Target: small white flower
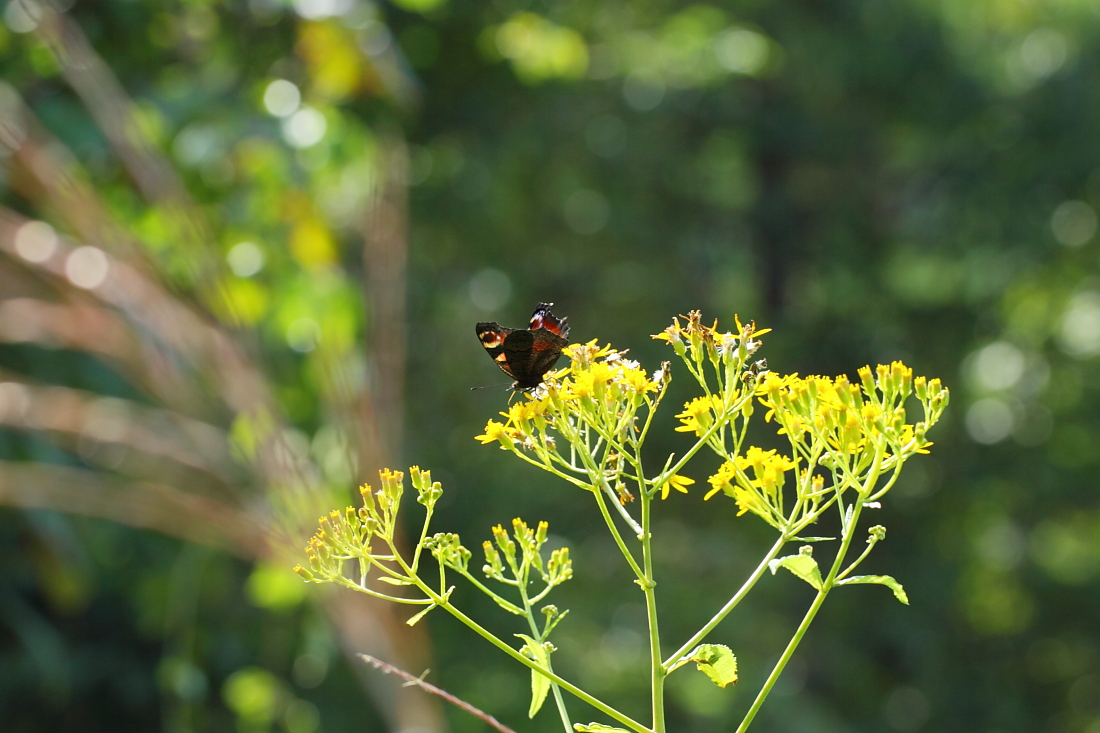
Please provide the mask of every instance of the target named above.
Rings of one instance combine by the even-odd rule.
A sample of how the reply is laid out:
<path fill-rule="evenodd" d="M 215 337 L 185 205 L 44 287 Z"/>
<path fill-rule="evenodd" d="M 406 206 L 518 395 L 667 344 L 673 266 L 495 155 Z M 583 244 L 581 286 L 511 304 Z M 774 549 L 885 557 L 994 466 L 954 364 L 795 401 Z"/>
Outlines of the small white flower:
<path fill-rule="evenodd" d="M 723 354 L 730 353 L 736 351 L 739 343 L 739 338 L 734 334 L 727 332 L 721 337 L 718 348 L 718 353 Z"/>

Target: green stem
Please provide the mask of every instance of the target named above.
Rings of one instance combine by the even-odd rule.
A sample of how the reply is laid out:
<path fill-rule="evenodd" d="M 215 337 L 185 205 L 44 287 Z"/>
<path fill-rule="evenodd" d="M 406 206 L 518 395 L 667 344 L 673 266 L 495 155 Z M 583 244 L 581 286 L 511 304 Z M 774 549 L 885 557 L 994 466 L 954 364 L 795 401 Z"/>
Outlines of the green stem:
<path fill-rule="evenodd" d="M 522 581 L 517 577 L 519 591 L 524 608 L 524 613 L 528 621 L 532 638 L 540 642 L 545 640 L 540 633 L 532 609 L 532 603 L 528 596 L 526 588 L 526 573 Z M 551 688 L 559 714 L 563 723 L 566 733 L 573 733 L 572 724 L 558 685 L 552 682 Z M 553 672 L 552 663 L 547 655 L 547 670 Z"/>
<path fill-rule="evenodd" d="M 450 604 L 449 600 L 441 594 L 435 592 L 417 576 L 411 576 L 410 580 L 438 606 L 443 608 L 477 634 L 526 667 L 538 672 L 593 707 L 638 733 L 655 733 L 637 722 L 554 673 L 526 657 L 472 619 Z M 399 553 L 395 559 L 406 572 L 411 570 Z"/>
<path fill-rule="evenodd" d="M 625 715 L 549 670 L 544 668 L 521 654 L 506 643 L 478 624 L 453 606 L 439 598 L 437 603 L 460 621 L 506 654 L 530 669 L 535 670 L 578 698 L 637 733 L 654 733 L 642 725 Z"/>
<path fill-rule="evenodd" d="M 425 515 L 419 540 L 416 546 L 411 567 L 413 574 L 415 574 L 417 570 L 422 551 L 424 547 L 429 527 L 434 511 L 434 506 L 427 506 Z"/>
<path fill-rule="evenodd" d="M 641 539 L 643 548 L 644 575 L 641 584 L 645 596 L 647 611 L 650 649 L 652 720 L 654 733 L 665 733 L 663 686 L 667 671 L 661 662 L 660 638 L 657 613 L 651 537 L 651 506 L 653 499 L 644 492 L 640 498 L 643 531 Z"/>
<path fill-rule="evenodd" d="M 761 689 L 738 729 L 735 733 L 745 733 L 791 657 L 801 641 L 829 592 L 836 583 L 839 572 L 852 541 L 863 506 L 863 500 L 871 491 L 877 482 L 881 471 L 884 448 L 880 443 L 862 487 L 858 490 L 859 496 L 852 506 L 850 519 L 843 517 L 842 542 L 829 572 L 815 598 L 795 633 Z"/>
<path fill-rule="evenodd" d="M 791 657 L 808 629 L 812 621 L 827 595 L 828 590 L 827 586 L 818 592 L 818 593 L 791 640 L 763 686 L 736 732 L 737 733 L 745 733 Z"/>
<path fill-rule="evenodd" d="M 788 540 L 786 536 L 781 536 L 776 542 L 765 557 L 733 597 L 697 632 L 681 647 L 669 657 L 662 665 L 665 669 L 671 669 L 680 660 L 689 653 L 734 609 L 762 576 L 767 569 L 769 562 L 777 556 Z"/>
<path fill-rule="evenodd" d="M 642 569 L 638 566 L 637 562 L 633 556 L 615 525 L 614 520 L 608 509 L 602 492 L 597 489 L 594 494 L 602 515 L 613 537 L 621 552 L 638 579 L 644 581 L 646 577 Z"/>
<path fill-rule="evenodd" d="M 464 578 L 496 602 L 500 606 L 511 613 L 518 615 L 523 615 L 523 610 L 493 591 L 481 582 L 467 570 L 463 571 L 454 567 Z"/>
<path fill-rule="evenodd" d="M 718 430 L 742 409 L 746 399 L 752 399 L 751 393 L 736 404 L 715 417 L 714 423 L 707 428 L 697 441 L 673 467 L 666 470 L 653 480 L 652 485 L 656 487 L 661 485 L 670 477 L 678 472 L 700 449 L 709 444 L 710 440 Z"/>

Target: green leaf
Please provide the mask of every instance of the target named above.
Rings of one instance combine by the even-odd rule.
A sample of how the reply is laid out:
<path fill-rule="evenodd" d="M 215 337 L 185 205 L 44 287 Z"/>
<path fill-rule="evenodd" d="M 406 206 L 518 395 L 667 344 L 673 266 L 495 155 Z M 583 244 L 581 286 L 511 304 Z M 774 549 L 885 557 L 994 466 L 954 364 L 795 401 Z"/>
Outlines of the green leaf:
<path fill-rule="evenodd" d="M 859 584 L 878 584 L 886 586 L 891 590 L 896 598 L 904 604 L 908 605 L 909 601 L 903 586 L 890 576 L 881 575 L 854 576 L 838 582 L 838 585 Z"/>
<path fill-rule="evenodd" d="M 532 669 L 532 698 L 529 710 L 529 718 L 533 718 L 545 701 L 550 688 L 551 680 L 537 671 Z M 525 644 L 521 649 L 521 653 L 537 663 L 544 668 L 548 668 L 550 651 L 547 645 L 539 642 L 529 636 L 521 634 L 514 635 L 524 640 Z"/>
<path fill-rule="evenodd" d="M 577 723 L 573 726 L 575 731 L 582 733 L 630 733 L 628 730 L 596 723 L 582 724 Z"/>
<path fill-rule="evenodd" d="M 795 575 L 808 583 L 817 590 L 822 590 L 822 580 L 818 564 L 812 557 L 812 547 L 805 546 L 799 549 L 799 555 L 791 555 L 769 561 L 769 568 L 774 576 L 778 568 L 782 567 L 787 569 Z"/>
<path fill-rule="evenodd" d="M 690 656 L 691 661 L 696 662 L 699 670 L 705 674 L 717 685 L 722 688 L 738 680 L 736 657 L 729 648 L 723 645 L 709 644 L 702 644 L 694 650 Z"/>
<path fill-rule="evenodd" d="M 407 620 L 406 625 L 413 626 L 421 620 L 429 612 L 437 606 L 433 603 L 428 606 Z"/>

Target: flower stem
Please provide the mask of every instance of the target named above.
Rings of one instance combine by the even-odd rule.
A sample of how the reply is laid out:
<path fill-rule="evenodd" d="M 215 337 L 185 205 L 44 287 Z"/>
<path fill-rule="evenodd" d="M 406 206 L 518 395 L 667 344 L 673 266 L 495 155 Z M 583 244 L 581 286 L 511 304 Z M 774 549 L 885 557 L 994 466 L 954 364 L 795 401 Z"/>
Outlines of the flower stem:
<path fill-rule="evenodd" d="M 854 536 L 863 506 L 862 498 L 870 494 L 879 477 L 885 448 L 879 445 L 862 487 L 859 488 L 860 497 L 850 506 L 851 516 L 846 518 L 842 512 L 842 541 L 829 572 L 815 598 L 795 633 L 761 689 L 738 729 L 735 733 L 745 733 L 808 629 L 828 593 L 837 582 L 838 576 Z"/>
<path fill-rule="evenodd" d="M 527 594 L 527 577 L 521 578 L 517 576 L 518 588 L 524 608 L 524 613 L 528 621 L 531 632 L 532 638 L 541 641 L 545 640 L 539 631 L 532 607 L 532 603 Z M 551 690 L 566 733 L 572 733 L 573 728 L 558 684 L 551 682 Z M 547 655 L 547 670 L 553 672 L 552 663 Z"/>
<path fill-rule="evenodd" d="M 769 562 L 776 557 L 788 540 L 785 536 L 781 536 L 738 591 L 708 622 L 664 662 L 662 666 L 666 669 L 670 669 L 687 654 L 691 652 L 740 602 L 767 570 Z"/>
<path fill-rule="evenodd" d="M 656 584 L 653 573 L 653 558 L 651 536 L 651 509 L 653 497 L 643 492 L 641 497 L 642 533 L 644 576 L 640 584 L 645 596 L 647 612 L 650 650 L 652 721 L 654 733 L 665 733 L 663 684 L 668 672 L 662 664 L 655 591 Z"/>

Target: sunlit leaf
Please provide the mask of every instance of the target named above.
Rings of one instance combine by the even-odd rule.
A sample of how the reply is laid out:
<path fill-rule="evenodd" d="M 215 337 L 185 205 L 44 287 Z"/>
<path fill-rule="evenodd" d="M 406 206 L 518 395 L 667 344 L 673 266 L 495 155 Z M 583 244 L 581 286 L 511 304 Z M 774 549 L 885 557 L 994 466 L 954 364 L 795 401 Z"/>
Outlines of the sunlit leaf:
<path fill-rule="evenodd" d="M 878 584 L 886 586 L 890 589 L 898 600 L 907 605 L 909 604 L 909 600 L 901 584 L 896 581 L 893 577 L 883 575 L 856 576 L 850 577 L 838 582 L 838 585 L 861 584 Z"/>
<path fill-rule="evenodd" d="M 774 576 L 778 568 L 785 568 L 808 583 L 817 590 L 822 590 L 822 580 L 818 564 L 812 557 L 812 549 L 809 545 L 801 548 L 799 554 L 775 559 L 769 562 L 769 568 Z"/>
<path fill-rule="evenodd" d="M 729 648 L 723 645 L 702 644 L 691 655 L 691 661 L 696 662 L 698 669 L 705 674 L 718 686 L 723 688 L 732 683 L 736 682 L 738 678 L 736 657 Z"/>
<path fill-rule="evenodd" d="M 549 679 L 537 671 L 532 670 L 532 698 L 529 710 L 529 717 L 533 718 L 545 701 L 550 688 L 551 683 Z M 526 644 L 522 647 L 521 652 L 544 668 L 549 666 L 550 650 L 546 644 L 538 642 L 531 637 L 521 634 L 515 635 L 524 640 Z"/>
<path fill-rule="evenodd" d="M 413 626 L 417 623 L 432 610 L 437 606 L 435 604 L 431 604 L 408 619 L 405 623 L 409 626 Z"/>

